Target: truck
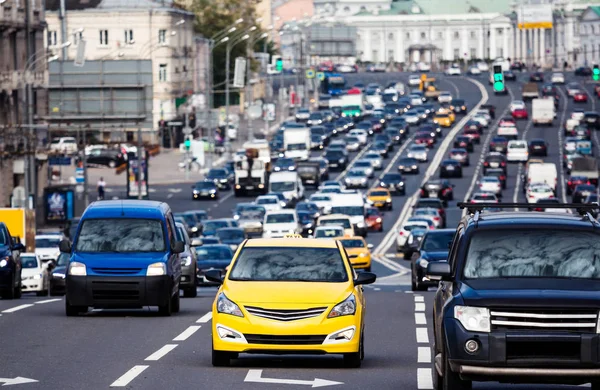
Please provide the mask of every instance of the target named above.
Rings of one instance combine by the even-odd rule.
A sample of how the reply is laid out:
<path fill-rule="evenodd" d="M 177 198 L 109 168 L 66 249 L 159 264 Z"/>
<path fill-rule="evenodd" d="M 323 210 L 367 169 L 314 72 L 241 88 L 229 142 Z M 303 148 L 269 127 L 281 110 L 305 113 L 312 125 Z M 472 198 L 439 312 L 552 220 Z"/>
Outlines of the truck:
<path fill-rule="evenodd" d="M 307 126 L 302 128 L 289 128 L 284 130 L 283 139 L 285 152 L 284 153 L 285 157 L 304 161 L 309 159 L 311 144 L 310 130 Z"/>
<path fill-rule="evenodd" d="M 332 205 L 331 214 L 341 214 L 349 216 L 355 229 L 355 233 L 363 237 L 367 237 L 367 226 L 365 220 L 365 202 L 362 194 L 358 193 L 348 193 L 332 194 Z"/>
<path fill-rule="evenodd" d="M 364 108 L 364 99 L 362 93 L 358 94 L 352 94 L 342 95 L 341 98 L 342 116 L 347 117 L 359 117 L 362 115 Z"/>
<path fill-rule="evenodd" d="M 556 194 L 557 181 L 558 177 L 556 165 L 553 163 L 549 163 L 542 162 L 536 163 L 528 164 L 527 170 L 524 176 L 523 189 L 523 193 L 525 193 L 528 186 L 532 185 L 541 184 L 546 184 L 550 186 Z"/>
<path fill-rule="evenodd" d="M 525 100 L 535 99 L 539 98 L 539 94 L 538 85 L 534 82 L 531 82 L 524 84 L 522 91 L 522 99 Z"/>
<path fill-rule="evenodd" d="M 0 208 L 0 222 L 4 223 L 12 236 L 14 242 L 21 243 L 26 247 L 26 252 L 35 253 L 35 239 L 36 231 L 35 210 L 30 210 L 22 208 Z"/>
<path fill-rule="evenodd" d="M 501 57 L 498 57 L 493 61 L 492 70 L 494 65 L 499 65 L 502 67 L 502 71 L 505 72 L 509 71 L 510 69 L 510 63 L 508 60 Z"/>
<path fill-rule="evenodd" d="M 556 114 L 553 98 L 537 98 L 532 100 L 532 121 L 534 126 L 541 124 L 553 125 L 552 124 Z"/>
<path fill-rule="evenodd" d="M 321 92 L 333 96 L 338 96 L 343 94 L 346 87 L 346 81 L 344 77 L 340 74 L 334 73 L 326 73 L 325 77 L 321 83 Z"/>
<path fill-rule="evenodd" d="M 248 148 L 246 151 L 246 155 L 234 163 L 234 193 L 235 197 L 245 196 L 246 194 L 251 193 L 266 194 L 268 191 L 268 180 L 269 176 L 268 165 L 260 156 L 258 149 Z"/>
<path fill-rule="evenodd" d="M 320 166 L 320 162 L 316 161 L 302 161 L 297 163 L 296 169 L 304 185 L 312 185 L 316 188 L 318 188 L 320 184 L 321 172 Z"/>
<path fill-rule="evenodd" d="M 268 141 L 264 139 L 254 139 L 243 144 L 242 148 L 247 151 L 250 149 L 256 149 L 258 152 L 258 157 L 266 166 L 267 170 L 270 170 L 271 158 L 270 146 Z"/>
<path fill-rule="evenodd" d="M 582 157 L 577 157 L 572 160 L 572 167 L 570 173 L 571 176 L 577 176 L 586 177 L 590 183 L 597 186 L 598 182 L 599 175 L 598 162 L 596 158 L 588 156 Z"/>
<path fill-rule="evenodd" d="M 339 97 L 332 97 L 328 102 L 328 107 L 329 109 L 340 108 L 340 110 L 343 106 L 343 100 L 340 95 Z"/>

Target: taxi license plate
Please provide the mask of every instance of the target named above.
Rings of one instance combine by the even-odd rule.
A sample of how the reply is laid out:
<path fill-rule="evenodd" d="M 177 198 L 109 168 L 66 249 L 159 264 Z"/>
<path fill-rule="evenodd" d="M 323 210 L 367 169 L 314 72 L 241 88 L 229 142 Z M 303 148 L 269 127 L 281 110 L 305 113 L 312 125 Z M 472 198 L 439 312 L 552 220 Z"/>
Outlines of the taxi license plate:
<path fill-rule="evenodd" d="M 373 204 L 376 206 L 374 207 L 380 207 L 384 206 L 384 203 L 382 202 L 377 202 Z"/>

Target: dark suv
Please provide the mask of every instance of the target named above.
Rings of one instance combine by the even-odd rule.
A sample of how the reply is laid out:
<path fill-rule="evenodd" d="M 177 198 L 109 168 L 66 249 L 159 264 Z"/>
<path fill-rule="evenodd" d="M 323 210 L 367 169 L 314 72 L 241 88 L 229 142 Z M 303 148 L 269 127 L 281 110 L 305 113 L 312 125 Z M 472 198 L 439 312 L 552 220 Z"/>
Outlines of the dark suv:
<path fill-rule="evenodd" d="M 471 390 L 471 381 L 496 381 L 514 383 L 582 384 L 592 382 L 592 389 L 600 389 L 599 319 L 600 305 L 600 268 L 597 264 L 600 253 L 600 224 L 589 213 L 598 205 L 548 204 L 545 208 L 576 208 L 579 214 L 529 212 L 525 211 L 489 212 L 485 210 L 514 209 L 527 210 L 529 204 L 462 204 L 458 206 L 469 210 L 458 226 L 446 261 L 430 262 L 427 267 L 427 279 L 441 281 L 433 303 L 434 353 L 434 388 L 441 390 Z"/>
<path fill-rule="evenodd" d="M 23 244 L 14 240 L 5 224 L 0 221 L 0 294 L 3 299 L 12 299 L 21 297 L 21 271 L 22 269 L 20 257 L 20 253 L 26 251 Z"/>

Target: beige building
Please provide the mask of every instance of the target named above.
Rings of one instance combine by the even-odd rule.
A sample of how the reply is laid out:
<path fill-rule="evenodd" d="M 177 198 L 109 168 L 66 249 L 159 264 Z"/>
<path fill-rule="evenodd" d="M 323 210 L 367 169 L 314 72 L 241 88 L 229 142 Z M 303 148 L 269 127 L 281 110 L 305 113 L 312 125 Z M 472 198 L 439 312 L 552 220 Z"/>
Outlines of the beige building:
<path fill-rule="evenodd" d="M 193 82 L 195 69 L 193 56 L 194 38 L 194 14 L 183 9 L 171 0 L 160 1 L 144 0 L 90 0 L 85 2 L 74 0 L 66 0 L 66 21 L 67 39 L 73 43 L 68 50 L 68 60 L 74 60 L 80 40 L 85 40 L 85 60 L 101 60 L 136 59 L 151 60 L 153 69 L 153 124 L 157 127 L 160 120 L 168 121 L 177 118 L 177 107 L 183 97 L 193 94 Z M 47 45 L 58 44 L 63 40 L 59 15 L 59 0 L 46 0 L 47 8 Z"/>

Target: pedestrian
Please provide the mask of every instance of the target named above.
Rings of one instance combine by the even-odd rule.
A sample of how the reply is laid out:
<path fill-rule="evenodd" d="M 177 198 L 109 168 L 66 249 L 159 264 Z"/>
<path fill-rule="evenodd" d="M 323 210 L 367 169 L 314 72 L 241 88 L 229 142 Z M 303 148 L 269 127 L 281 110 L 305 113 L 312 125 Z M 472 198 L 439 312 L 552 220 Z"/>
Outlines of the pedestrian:
<path fill-rule="evenodd" d="M 98 196 L 98 200 L 103 200 L 105 196 L 105 191 L 106 183 L 103 178 L 101 176 L 97 184 Z"/>
<path fill-rule="evenodd" d="M 563 66 L 564 71 L 566 72 L 568 67 L 568 62 L 566 61 L 564 61 Z"/>

